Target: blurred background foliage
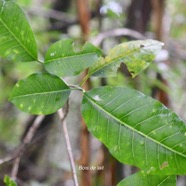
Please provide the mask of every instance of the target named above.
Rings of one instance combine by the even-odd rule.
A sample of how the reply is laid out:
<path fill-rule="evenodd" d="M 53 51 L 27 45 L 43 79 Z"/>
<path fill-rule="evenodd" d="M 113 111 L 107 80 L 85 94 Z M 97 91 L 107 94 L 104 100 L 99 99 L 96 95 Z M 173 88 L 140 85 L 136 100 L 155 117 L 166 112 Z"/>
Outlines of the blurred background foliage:
<path fill-rule="evenodd" d="M 126 34 L 126 30 L 122 30 L 122 34 L 117 34 L 115 29 L 132 29 L 147 38 L 159 39 L 165 43 L 164 49 L 160 53 L 154 63 L 137 77 L 132 79 L 123 64 L 119 70 L 117 77 L 104 79 L 92 78 L 89 87 L 93 87 L 105 85 L 121 85 L 137 89 L 146 94 L 154 97 L 162 102 L 185 120 L 186 120 L 186 51 L 186 0 L 137 0 L 114 0 L 50 0 L 16 0 L 26 14 L 35 34 L 39 50 L 39 58 L 42 59 L 49 46 L 56 41 L 66 38 L 72 38 L 76 45 L 76 49 L 80 49 L 85 40 L 96 42 L 100 33 L 106 37 L 98 44 L 105 53 L 111 48 L 118 43 L 141 38 L 131 33 Z M 60 185 L 69 186 L 73 185 L 68 160 L 66 153 L 64 142 L 60 127 L 55 116 L 47 116 L 44 126 L 38 132 L 28 150 L 24 155 L 18 176 L 20 182 L 19 185 Z M 0 158 L 5 157 L 7 154 L 12 153 L 20 142 L 34 117 L 20 111 L 8 102 L 8 96 L 13 86 L 17 80 L 24 78 L 34 72 L 43 70 L 40 64 L 32 63 L 14 63 L 5 59 L 0 59 Z M 87 149 L 88 153 L 85 165 L 104 165 L 104 171 L 90 172 L 79 171 L 78 176 L 82 186 L 89 185 L 99 186 L 103 185 L 110 186 L 116 185 L 118 181 L 136 171 L 136 169 L 132 167 L 120 165 L 117 161 L 112 158 L 104 147 L 92 137 L 83 136 L 82 129 L 79 104 L 81 99 L 81 95 L 74 94 L 72 100 L 72 110 L 68 119 L 69 127 L 73 149 L 77 166 L 82 164 L 83 154 L 83 150 L 81 138 L 89 139 L 90 149 Z M 0 175 L 2 180 L 5 173 L 10 175 L 12 162 L 0 166 Z M 185 177 L 179 177 L 178 186 L 186 186 Z M 66 79 L 68 81 L 78 82 L 81 76 Z M 84 16 L 80 17 L 83 10 L 82 5 L 85 9 Z M 92 181 L 85 181 L 84 174 Z M 112 35 L 107 36 L 109 30 Z"/>

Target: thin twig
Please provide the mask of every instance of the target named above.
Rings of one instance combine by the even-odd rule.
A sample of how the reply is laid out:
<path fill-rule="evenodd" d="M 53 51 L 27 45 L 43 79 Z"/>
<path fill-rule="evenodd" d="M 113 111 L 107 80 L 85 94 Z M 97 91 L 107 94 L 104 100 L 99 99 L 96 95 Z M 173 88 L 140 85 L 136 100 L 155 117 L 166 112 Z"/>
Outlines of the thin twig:
<path fill-rule="evenodd" d="M 37 116 L 32 125 L 25 136 L 23 140 L 23 142 L 25 145 L 25 146 L 29 144 L 31 141 L 36 131 L 42 122 L 45 117 L 44 115 L 41 115 Z"/>
<path fill-rule="evenodd" d="M 10 161 L 11 161 L 16 158 L 17 154 L 16 153 L 12 153 L 14 154 L 9 155 L 4 158 L 0 159 L 0 165 L 1 165 Z"/>
<path fill-rule="evenodd" d="M 14 161 L 11 173 L 11 178 L 15 180 L 16 180 L 17 175 L 18 171 L 21 158 L 27 146 L 31 141 L 38 128 L 43 120 L 45 116 L 43 115 L 39 115 L 41 116 L 37 116 L 32 125 L 29 129 L 25 136 L 23 140 L 23 142 L 21 146 L 17 156 L 15 160 Z"/>
<path fill-rule="evenodd" d="M 12 169 L 11 174 L 11 178 L 14 180 L 16 180 L 18 171 L 21 158 L 19 155 L 15 160 L 14 160 Z"/>
<path fill-rule="evenodd" d="M 30 8 L 25 8 L 28 13 L 31 14 L 38 15 L 39 17 L 52 18 L 56 20 L 65 22 L 69 23 L 73 22 L 77 22 L 77 18 L 69 14 L 63 12 L 50 9 L 44 9 L 40 7 L 39 8 L 37 7 L 28 7 Z"/>
<path fill-rule="evenodd" d="M 71 168 L 73 173 L 73 177 L 75 186 L 79 186 L 77 176 L 75 165 L 74 159 L 73 157 L 72 150 L 70 142 L 70 140 L 67 127 L 65 119 L 68 113 L 69 106 L 67 102 L 67 107 L 65 111 L 65 112 L 61 109 L 58 110 L 58 114 L 60 118 L 62 126 L 65 139 L 66 146 L 68 154 L 70 161 Z"/>
<path fill-rule="evenodd" d="M 129 36 L 133 37 L 137 39 L 145 39 L 146 37 L 142 34 L 134 30 L 126 28 L 118 28 L 120 29 L 115 29 L 101 33 L 97 36 L 95 38 L 91 39 L 91 41 L 94 45 L 99 46 L 104 39 L 112 37 L 121 36 Z"/>
<path fill-rule="evenodd" d="M 39 116 L 37 116 L 32 125 L 26 134 L 23 140 L 23 141 L 16 149 L 11 155 L 9 155 L 2 159 L 0 159 L 0 165 L 10 161 L 14 160 L 14 161 L 11 173 L 11 177 L 15 180 L 17 176 L 18 168 L 19 170 L 19 165 L 21 158 L 21 157 L 26 149 L 27 145 L 30 144 L 31 141 L 36 131 L 40 125 L 43 120 L 45 116 L 41 115 Z"/>

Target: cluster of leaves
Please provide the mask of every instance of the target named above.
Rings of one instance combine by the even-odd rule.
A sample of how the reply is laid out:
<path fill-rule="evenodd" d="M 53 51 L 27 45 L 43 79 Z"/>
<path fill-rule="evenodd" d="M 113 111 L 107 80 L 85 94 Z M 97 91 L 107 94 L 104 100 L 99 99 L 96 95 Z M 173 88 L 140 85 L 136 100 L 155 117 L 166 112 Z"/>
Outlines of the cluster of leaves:
<path fill-rule="evenodd" d="M 36 73 L 31 75 L 25 79 L 18 81 L 11 92 L 9 100 L 21 110 L 33 114 L 50 114 L 55 112 L 64 106 L 68 99 L 71 91 L 82 91 L 83 96 L 82 105 L 82 114 L 87 124 L 89 131 L 107 147 L 112 155 L 122 163 L 133 165 L 141 169 L 141 171 L 134 175 L 130 176 L 119 183 L 118 186 L 132 185 L 147 186 L 167 185 L 172 186 L 176 184 L 176 175 L 186 174 L 186 124 L 174 113 L 168 109 L 159 102 L 135 90 L 122 87 L 110 87 L 112 86 L 99 87 L 86 92 L 80 87 L 90 76 L 105 77 L 116 75 L 118 68 L 123 61 L 132 75 L 134 77 L 147 67 L 161 48 L 163 43 L 153 40 L 133 41 L 120 44 L 111 49 L 106 57 L 102 57 L 102 50 L 87 42 L 83 47 L 81 51 L 75 51 L 73 47 L 73 41 L 69 39 L 59 41 L 50 46 L 44 58 L 43 62 L 38 59 L 38 50 L 34 35 L 24 14 L 18 5 L 11 1 L 0 0 L 0 56 L 16 62 L 38 62 L 42 64 L 47 72 L 43 73 Z M 62 78 L 68 76 L 75 76 L 79 74 L 89 67 L 87 75 L 79 85 L 70 86 L 65 83 Z"/>

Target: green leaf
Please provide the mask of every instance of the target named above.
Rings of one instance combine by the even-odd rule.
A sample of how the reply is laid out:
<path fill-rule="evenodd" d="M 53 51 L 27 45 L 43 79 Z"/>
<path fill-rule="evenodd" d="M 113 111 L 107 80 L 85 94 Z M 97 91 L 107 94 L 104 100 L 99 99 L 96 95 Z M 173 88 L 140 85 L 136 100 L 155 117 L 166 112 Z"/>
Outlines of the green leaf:
<path fill-rule="evenodd" d="M 101 55 L 101 51 L 96 47 L 90 43 L 86 43 L 83 48 L 81 52 L 75 52 L 73 46 L 73 41 L 69 39 L 65 39 L 67 40 L 62 40 L 57 42 L 50 47 L 47 52 L 45 58 L 45 62 L 44 64 L 45 68 L 49 73 L 54 74 L 60 77 L 63 76 L 72 76 L 77 75 L 90 66 L 97 61 L 100 55 Z"/>
<path fill-rule="evenodd" d="M 21 80 L 16 84 L 11 93 L 10 96 L 9 100 L 18 107 L 22 111 L 34 114 L 50 114 L 55 112 L 62 107 L 63 107 L 69 97 L 70 91 L 69 87 L 59 78 L 56 76 L 44 73 L 40 74 L 33 74 L 23 80 Z"/>
<path fill-rule="evenodd" d="M 117 186 L 176 186 L 176 176 L 174 175 L 151 175 L 143 174 L 140 172 L 126 178 L 117 184 Z"/>
<path fill-rule="evenodd" d="M 13 181 L 9 176 L 5 175 L 4 180 L 4 184 L 5 182 L 6 186 L 17 186 L 16 182 Z"/>
<path fill-rule="evenodd" d="M 97 138 L 107 146 L 110 152 L 115 158 L 124 163 L 134 165 L 142 169 L 144 172 L 152 174 L 186 174 L 186 124 L 174 113 L 168 109 L 159 102 L 135 90 L 122 87 L 113 87 L 105 86 L 107 87 L 98 88 L 84 93 L 82 109 L 82 113 L 90 132 Z"/>
<path fill-rule="evenodd" d="M 97 63 L 90 67 L 88 76 L 101 76 L 99 77 L 115 76 L 120 65 L 122 61 L 123 62 L 125 63 L 129 71 L 132 75 L 132 77 L 134 77 L 139 74 L 142 70 L 146 69 L 147 67 L 154 58 L 158 51 L 162 48 L 163 44 L 161 42 L 153 40 L 140 40 L 136 41 L 126 42 L 116 46 L 112 49 L 110 51 L 106 57 L 105 58 L 101 58 Z"/>
<path fill-rule="evenodd" d="M 0 0 L 0 56 L 3 57 L 8 57 L 8 58 L 17 62 L 25 62 L 36 61 L 37 59 L 37 49 L 36 42 L 34 36 L 34 35 L 26 18 L 23 12 L 17 4 L 11 1 L 8 1 Z"/>

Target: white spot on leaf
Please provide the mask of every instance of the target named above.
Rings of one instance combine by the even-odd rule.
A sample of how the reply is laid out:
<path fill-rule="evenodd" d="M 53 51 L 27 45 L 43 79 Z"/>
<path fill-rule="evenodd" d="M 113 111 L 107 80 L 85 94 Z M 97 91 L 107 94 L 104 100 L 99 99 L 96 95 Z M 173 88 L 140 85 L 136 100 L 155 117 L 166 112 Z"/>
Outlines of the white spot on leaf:
<path fill-rule="evenodd" d="M 55 54 L 56 53 L 51 53 L 50 56 L 54 56 Z"/>
<path fill-rule="evenodd" d="M 101 101 L 100 97 L 97 95 L 95 97 L 94 95 L 94 100 L 99 101 Z"/>

